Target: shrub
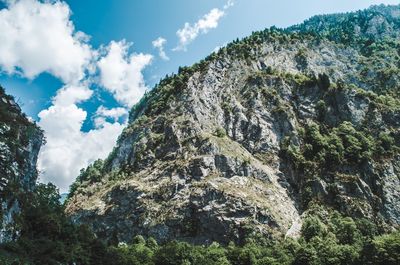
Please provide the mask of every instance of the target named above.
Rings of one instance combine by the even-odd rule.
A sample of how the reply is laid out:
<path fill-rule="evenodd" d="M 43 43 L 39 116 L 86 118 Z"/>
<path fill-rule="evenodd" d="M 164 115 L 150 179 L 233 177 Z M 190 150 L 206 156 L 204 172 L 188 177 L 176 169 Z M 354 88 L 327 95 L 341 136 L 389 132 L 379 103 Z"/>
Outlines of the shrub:
<path fill-rule="evenodd" d="M 215 135 L 218 137 L 222 138 L 226 136 L 226 132 L 224 128 L 220 127 L 218 127 L 215 131 Z"/>
<path fill-rule="evenodd" d="M 306 241 L 310 241 L 313 238 L 319 236 L 323 236 L 326 231 L 326 229 L 318 217 L 309 217 L 307 218 L 306 218 L 303 224 L 301 232 L 302 235 Z"/>
<path fill-rule="evenodd" d="M 395 265 L 400 264 L 400 232 L 398 231 L 393 233 L 380 236 L 374 238 L 371 243 L 365 245 L 363 252 L 363 256 L 364 264 L 385 265 Z"/>

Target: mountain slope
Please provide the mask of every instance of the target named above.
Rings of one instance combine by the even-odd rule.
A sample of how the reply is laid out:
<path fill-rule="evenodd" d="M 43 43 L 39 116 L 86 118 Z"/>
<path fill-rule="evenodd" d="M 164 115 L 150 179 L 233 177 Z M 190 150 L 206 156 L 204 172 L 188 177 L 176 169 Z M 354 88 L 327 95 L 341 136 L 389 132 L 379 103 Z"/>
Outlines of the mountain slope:
<path fill-rule="evenodd" d="M 137 234 L 155 237 L 159 241 L 178 239 L 198 243 L 241 241 L 250 235 L 261 234 L 269 237 L 296 236 L 299 232 L 303 218 L 319 205 L 323 205 L 323 211 L 334 209 L 355 218 L 365 217 L 387 229 L 399 226 L 400 220 L 399 92 L 399 29 L 400 25 L 399 6 L 380 6 L 356 13 L 315 17 L 300 25 L 283 30 L 273 28 L 254 33 L 248 38 L 233 42 L 194 66 L 181 68 L 178 74 L 164 79 L 131 110 L 129 124 L 120 137 L 117 145 L 106 161 L 97 161 L 83 172 L 72 186 L 66 211 L 76 222 L 90 224 L 99 237 L 128 242 Z"/>
<path fill-rule="evenodd" d="M 38 173 L 36 167 L 36 163 L 38 154 L 43 141 L 43 132 L 22 113 L 19 106 L 15 102 L 12 96 L 6 95 L 4 89 L 0 86 L 0 190 L 1 216 L 0 244 L 16 238 L 19 233 L 19 226 L 15 221 L 21 210 L 21 197 L 34 189 L 36 182 Z"/>

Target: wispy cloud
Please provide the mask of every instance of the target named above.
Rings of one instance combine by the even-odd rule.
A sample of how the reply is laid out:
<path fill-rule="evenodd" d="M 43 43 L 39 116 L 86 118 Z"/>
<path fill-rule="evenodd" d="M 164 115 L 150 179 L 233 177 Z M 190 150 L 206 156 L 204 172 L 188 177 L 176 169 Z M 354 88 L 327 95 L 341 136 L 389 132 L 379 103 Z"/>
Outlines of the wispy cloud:
<path fill-rule="evenodd" d="M 164 46 L 167 41 L 167 40 L 162 37 L 160 37 L 153 41 L 152 42 L 153 47 L 158 49 L 160 58 L 161 58 L 166 61 L 170 59 L 169 58 L 166 54 L 165 49 L 164 51 Z"/>
<path fill-rule="evenodd" d="M 111 119 L 114 122 L 118 122 L 121 117 L 125 117 L 128 115 L 128 111 L 126 108 L 120 107 L 111 108 L 107 108 L 103 106 L 99 106 L 95 114 L 94 121 L 95 127 L 98 128 L 104 127 L 104 123 L 105 125 L 107 123 L 107 119 Z"/>
<path fill-rule="evenodd" d="M 192 42 L 201 34 L 205 34 L 209 32 L 209 30 L 214 29 L 218 27 L 219 20 L 225 15 L 227 10 L 234 5 L 234 0 L 228 0 L 224 6 L 223 6 L 222 10 L 218 8 L 214 8 L 207 13 L 203 17 L 193 24 L 186 22 L 183 28 L 179 29 L 176 33 L 179 39 L 178 44 L 173 50 L 176 51 L 186 51 L 188 45 Z"/>
<path fill-rule="evenodd" d="M 188 45 L 197 38 L 199 34 L 206 34 L 209 30 L 217 27 L 220 19 L 224 16 L 225 12 L 217 8 L 214 8 L 208 13 L 195 23 L 191 25 L 187 22 L 185 23 L 183 28 L 179 29 L 176 33 L 178 37 L 179 41 L 177 47 L 173 50 L 178 51 L 182 50 L 186 51 Z"/>
<path fill-rule="evenodd" d="M 121 117 L 128 114 L 128 112 L 126 108 L 119 107 L 111 108 L 107 108 L 103 106 L 101 106 L 97 109 L 96 114 L 96 115 L 100 116 L 114 119 L 116 121 Z"/>
<path fill-rule="evenodd" d="M 228 0 L 226 4 L 225 4 L 223 8 L 226 10 L 227 9 L 233 6 L 234 6 L 234 1 L 232 0 Z"/>

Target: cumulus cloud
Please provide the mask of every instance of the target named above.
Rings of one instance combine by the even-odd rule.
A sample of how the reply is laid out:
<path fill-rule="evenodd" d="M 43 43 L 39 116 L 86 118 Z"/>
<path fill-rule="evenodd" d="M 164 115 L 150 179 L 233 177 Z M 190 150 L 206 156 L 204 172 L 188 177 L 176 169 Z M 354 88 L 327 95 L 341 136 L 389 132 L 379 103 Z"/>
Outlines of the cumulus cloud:
<path fill-rule="evenodd" d="M 96 114 L 96 115 L 104 117 L 113 118 L 111 119 L 117 120 L 121 117 L 126 115 L 128 114 L 128 110 L 124 108 L 120 107 L 112 108 L 110 109 L 103 106 L 101 106 L 97 109 Z"/>
<path fill-rule="evenodd" d="M 92 95 L 93 91 L 87 88 L 86 86 L 81 85 L 79 86 L 66 86 L 58 90 L 56 95 L 53 100 L 54 105 L 67 106 L 77 103 L 79 103 L 89 99 Z"/>
<path fill-rule="evenodd" d="M 225 12 L 217 8 L 214 8 L 200 19 L 196 23 L 192 25 L 186 22 L 183 28 L 178 30 L 176 33 L 179 39 L 178 46 L 173 50 L 186 50 L 187 45 L 197 38 L 198 35 L 207 33 L 211 29 L 213 29 L 217 27 L 220 19 L 224 16 Z"/>
<path fill-rule="evenodd" d="M 111 119 L 114 122 L 118 122 L 121 118 L 125 118 L 128 114 L 128 110 L 124 108 L 120 107 L 110 108 L 110 109 L 103 106 L 100 106 L 97 110 L 94 119 L 94 123 L 96 128 L 100 128 L 104 126 L 105 123 L 106 125 L 107 119 Z"/>
<path fill-rule="evenodd" d="M 65 85 L 60 89 L 52 100 L 52 105 L 39 113 L 39 126 L 44 130 L 47 144 L 43 146 L 39 155 L 38 167 L 41 172 L 40 179 L 45 182 L 50 181 L 59 186 L 62 192 L 67 191 L 69 186 L 79 173 L 80 169 L 85 167 L 98 158 L 105 158 L 112 149 L 126 122 L 127 108 L 136 103 L 147 89 L 143 78 L 142 71 L 152 60 L 152 56 L 147 54 L 135 54 L 129 53 L 130 44 L 123 41 L 118 42 L 112 41 L 107 47 L 103 47 L 99 50 L 95 50 L 88 44 L 89 36 L 82 32 L 76 31 L 73 23 L 70 19 L 71 13 L 69 6 L 64 2 L 57 0 L 3 0 L 7 7 L 0 11 L 0 70 L 8 74 L 18 74 L 31 79 L 44 72 L 48 73 L 60 79 Z M 100 85 L 111 92 L 124 107 L 108 108 L 101 105 L 92 118 L 96 127 L 86 132 L 82 131 L 82 126 L 87 118 L 87 112 L 77 105 L 90 99 L 94 93 L 89 87 L 96 79 L 100 72 Z M 156 43 L 161 52 L 165 42 Z"/>
<path fill-rule="evenodd" d="M 124 41 L 117 42 L 112 41 L 108 47 L 106 47 L 106 55 L 99 60 L 97 64 L 100 71 L 100 84 L 112 93 L 117 100 L 126 107 L 131 107 L 142 97 L 147 88 L 145 84 L 142 72 L 144 68 L 150 64 L 152 60 L 152 55 L 140 53 L 138 54 L 129 54 L 128 52 L 131 45 Z"/>
<path fill-rule="evenodd" d="M 13 1 L 6 1 L 8 7 L 0 10 L 0 67 L 9 74 L 17 73 L 31 79 L 43 72 L 48 72 L 64 81 L 64 83 L 76 83 L 83 78 L 93 56 L 92 48 L 87 44 L 88 36 L 81 32 L 76 32 L 73 24 L 70 20 L 71 12 L 68 5 L 62 2 L 56 1 L 49 1 L 41 2 L 34 0 L 15 0 Z"/>
<path fill-rule="evenodd" d="M 99 127 L 87 132 L 82 132 L 81 128 L 87 116 L 87 112 L 76 105 L 92 97 L 93 91 L 83 85 L 77 86 L 67 85 L 58 91 L 56 96 L 52 99 L 52 105 L 48 109 L 42 110 L 39 114 L 40 120 L 38 124 L 45 132 L 47 143 L 42 149 L 39 155 L 38 167 L 41 172 L 41 180 L 46 182 L 50 181 L 56 184 L 62 192 L 67 191 L 69 186 L 74 180 L 79 173 L 81 169 L 99 158 L 105 159 L 115 144 L 117 137 L 122 131 L 124 124 L 117 122 L 108 122 L 104 120 Z M 112 117 L 117 117 L 123 110 L 111 110 L 104 108 L 99 111 L 100 115 Z"/>
<path fill-rule="evenodd" d="M 158 49 L 160 58 L 162 58 L 164 60 L 169 60 L 169 58 L 166 54 L 164 50 L 164 46 L 166 42 L 166 39 L 160 37 L 153 41 L 152 42 L 153 47 Z"/>

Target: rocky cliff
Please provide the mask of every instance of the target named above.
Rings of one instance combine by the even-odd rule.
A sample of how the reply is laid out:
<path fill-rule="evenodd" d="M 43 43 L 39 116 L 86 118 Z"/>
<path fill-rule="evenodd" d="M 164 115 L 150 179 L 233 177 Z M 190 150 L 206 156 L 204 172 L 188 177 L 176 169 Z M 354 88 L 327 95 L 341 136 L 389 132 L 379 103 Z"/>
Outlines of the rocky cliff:
<path fill-rule="evenodd" d="M 231 43 L 192 67 L 180 68 L 178 74 L 165 78 L 134 107 L 130 114 L 129 124 L 119 138 L 117 145 L 106 161 L 97 161 L 82 172 L 71 188 L 66 211 L 76 222 L 90 224 L 99 237 L 128 242 L 137 234 L 155 237 L 159 241 L 178 239 L 198 243 L 240 241 L 249 235 L 260 234 L 270 237 L 296 236 L 301 228 L 302 217 L 317 206 L 338 210 L 346 215 L 367 218 L 387 229 L 400 225 L 400 103 L 399 99 L 400 73 L 400 42 L 400 6 L 377 6 L 357 13 L 317 16 L 301 24 L 284 30 L 273 28 L 254 33 L 249 37 Z"/>
<path fill-rule="evenodd" d="M 0 214 L 0 244 L 13 239 L 17 236 L 19 231 L 18 226 L 15 221 L 20 212 L 20 198 L 29 191 L 33 190 L 35 185 L 38 173 L 36 167 L 36 163 L 39 150 L 43 140 L 43 132 L 21 112 L 20 108 L 11 96 L 6 95 L 4 89 L 0 87 L 0 201 L 1 205 Z"/>

